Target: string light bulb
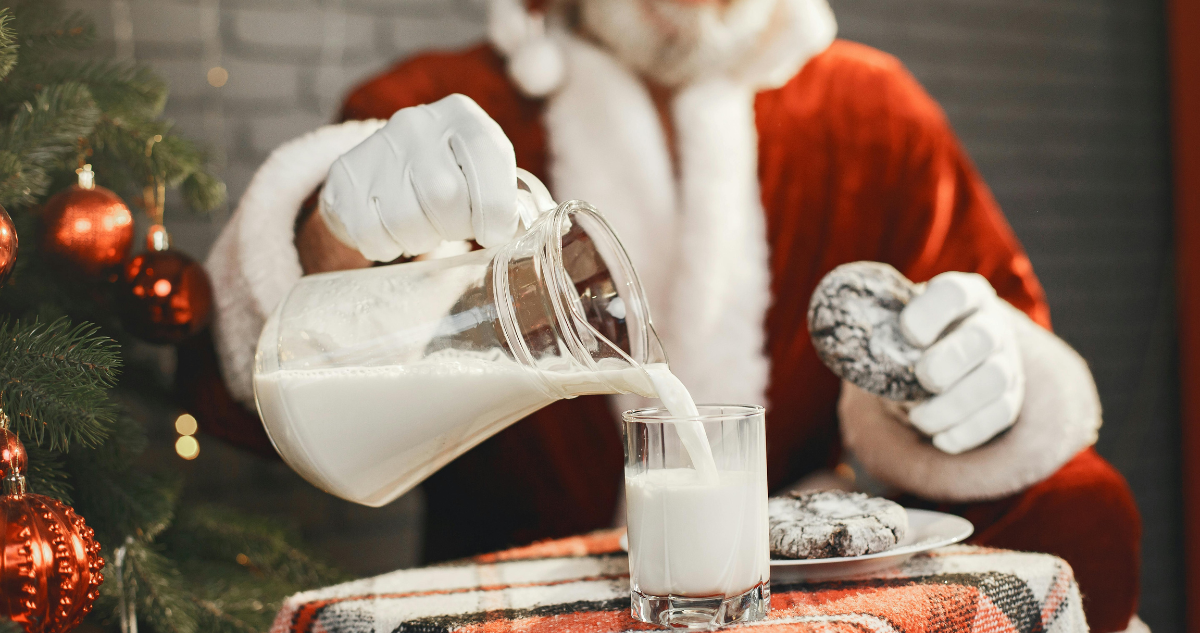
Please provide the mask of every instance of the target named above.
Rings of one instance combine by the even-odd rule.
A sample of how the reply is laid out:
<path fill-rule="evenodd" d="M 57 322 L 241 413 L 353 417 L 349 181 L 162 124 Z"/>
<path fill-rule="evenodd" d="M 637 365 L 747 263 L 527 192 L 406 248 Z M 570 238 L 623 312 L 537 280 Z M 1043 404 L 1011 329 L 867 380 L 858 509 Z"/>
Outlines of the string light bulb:
<path fill-rule="evenodd" d="M 178 455 L 185 460 L 193 460 L 199 455 L 200 449 L 198 441 L 192 436 L 180 436 L 175 443 L 175 449 Z"/>
<path fill-rule="evenodd" d="M 194 416 L 188 413 L 184 413 L 176 418 L 174 425 L 175 429 L 180 435 L 175 444 L 176 453 L 184 460 L 193 460 L 199 455 L 200 449 L 198 441 L 194 436 L 198 429 L 198 423 Z"/>
<path fill-rule="evenodd" d="M 185 412 L 184 414 L 180 415 L 175 422 L 175 428 L 178 434 L 183 435 L 194 435 L 198 429 L 198 424 L 194 416 Z"/>

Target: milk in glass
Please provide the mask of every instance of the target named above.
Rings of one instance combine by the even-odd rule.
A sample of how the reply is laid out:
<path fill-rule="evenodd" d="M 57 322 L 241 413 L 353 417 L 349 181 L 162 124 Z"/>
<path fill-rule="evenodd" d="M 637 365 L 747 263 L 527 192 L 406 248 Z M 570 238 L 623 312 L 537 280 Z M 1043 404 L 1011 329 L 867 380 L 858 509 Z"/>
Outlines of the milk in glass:
<path fill-rule="evenodd" d="M 681 420 L 670 422 L 692 464 L 692 468 L 653 469 L 626 475 L 627 516 L 631 579 L 642 594 L 662 596 L 736 596 L 762 582 L 768 576 L 767 511 L 764 473 L 745 470 L 718 469 L 702 422 Z M 698 411 L 688 391 L 664 364 L 646 368 L 659 398 L 675 418 L 698 418 Z"/>

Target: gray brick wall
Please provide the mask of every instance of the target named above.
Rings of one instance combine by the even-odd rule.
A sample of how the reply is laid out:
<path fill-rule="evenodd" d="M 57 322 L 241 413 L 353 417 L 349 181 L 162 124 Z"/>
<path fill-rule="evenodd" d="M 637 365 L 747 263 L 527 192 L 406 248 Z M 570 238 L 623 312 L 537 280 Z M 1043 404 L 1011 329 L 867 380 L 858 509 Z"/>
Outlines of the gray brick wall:
<path fill-rule="evenodd" d="M 483 38 L 484 6 L 480 0 L 66 0 L 66 6 L 87 12 L 96 19 L 98 32 L 107 50 L 119 49 L 114 29 L 124 6 L 132 25 L 132 49 L 136 60 L 152 64 L 172 87 L 167 113 L 184 133 L 207 143 L 219 157 L 233 207 L 257 167 L 274 146 L 332 120 L 344 94 L 352 87 L 413 51 L 431 48 L 452 49 Z M 167 219 L 177 246 L 197 256 L 203 256 L 227 215 L 223 212 L 203 220 L 172 212 Z M 228 82 L 219 88 L 208 85 L 207 72 L 218 65 L 228 70 Z"/>
<path fill-rule="evenodd" d="M 1101 391 L 1106 420 L 1098 449 L 1128 476 L 1145 517 L 1143 616 L 1156 631 L 1181 630 L 1178 442 L 1170 261 L 1161 2 L 1128 3 L 1117 0 L 831 0 L 844 36 L 896 54 L 941 103 L 1026 246 L 1049 295 L 1056 329 L 1090 361 Z M 409 53 L 426 48 L 454 48 L 482 37 L 484 0 L 70 0 L 96 17 L 101 34 L 112 40 L 114 11 L 124 1 L 133 26 L 133 55 L 155 66 L 174 89 L 168 112 L 185 132 L 213 146 L 235 202 L 258 164 L 274 146 L 331 119 L 347 89 Z M 222 447 L 210 447 L 192 466 L 205 486 L 195 494 L 218 495 L 299 517 L 310 538 L 360 572 L 411 563 L 420 503 L 415 497 L 384 512 L 361 510 L 311 492 L 284 469 L 247 460 Z M 226 215 L 192 220 L 177 212 L 169 218 L 178 245 L 202 257 Z M 205 80 L 209 67 L 219 64 L 230 71 L 227 85 L 215 89 Z M 237 473 L 206 476 L 212 470 Z"/>
<path fill-rule="evenodd" d="M 1105 421 L 1097 448 L 1128 477 L 1144 517 L 1142 616 L 1154 631 L 1182 631 L 1180 492 L 1174 321 L 1162 3 L 1109 0 L 830 0 L 839 19 L 841 36 L 870 44 L 897 55 L 941 104 L 1024 244 L 1048 295 L 1055 329 L 1089 361 L 1102 396 Z"/>

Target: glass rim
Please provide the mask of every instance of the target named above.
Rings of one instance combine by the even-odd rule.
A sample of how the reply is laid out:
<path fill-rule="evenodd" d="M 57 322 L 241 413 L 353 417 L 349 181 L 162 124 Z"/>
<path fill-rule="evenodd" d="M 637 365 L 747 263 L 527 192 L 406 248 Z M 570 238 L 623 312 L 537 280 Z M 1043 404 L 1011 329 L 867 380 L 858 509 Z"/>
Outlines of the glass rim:
<path fill-rule="evenodd" d="M 729 404 L 718 403 L 696 404 L 700 415 L 696 416 L 674 416 L 664 407 L 651 407 L 629 410 L 622 413 L 622 420 L 627 423 L 671 423 L 683 421 L 693 421 L 708 422 L 741 419 L 765 414 L 765 407 L 761 405 Z M 704 413 L 705 409 L 714 408 L 734 409 L 738 411 L 723 413 Z"/>

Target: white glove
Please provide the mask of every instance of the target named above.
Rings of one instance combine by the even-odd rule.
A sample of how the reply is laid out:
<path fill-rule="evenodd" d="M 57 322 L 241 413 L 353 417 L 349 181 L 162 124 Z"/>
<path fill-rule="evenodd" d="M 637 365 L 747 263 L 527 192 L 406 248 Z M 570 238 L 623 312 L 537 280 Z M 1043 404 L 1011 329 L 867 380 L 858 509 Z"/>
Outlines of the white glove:
<path fill-rule="evenodd" d="M 909 420 L 914 426 L 933 438 L 933 444 L 945 453 L 956 454 L 978 447 L 1012 425 L 1021 409 L 1025 391 L 1025 377 L 1014 329 L 1009 319 L 1007 307 L 984 277 L 972 273 L 946 272 L 929 281 L 924 292 L 909 303 L 900 315 L 901 330 L 912 344 L 926 348 L 916 367 L 917 378 L 926 389 L 937 395 L 909 410 Z"/>
<path fill-rule="evenodd" d="M 342 156 L 331 167 L 320 197 L 320 212 L 331 232 L 341 241 L 373 261 L 390 261 L 402 255 L 414 256 L 434 250 L 444 240 L 474 239 L 485 247 L 503 243 L 515 235 L 518 225 L 516 160 L 513 146 L 498 124 L 467 96 L 454 94 L 432 104 L 400 109 L 382 128 Z"/>

